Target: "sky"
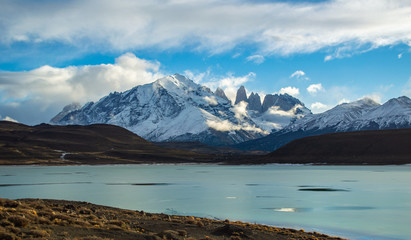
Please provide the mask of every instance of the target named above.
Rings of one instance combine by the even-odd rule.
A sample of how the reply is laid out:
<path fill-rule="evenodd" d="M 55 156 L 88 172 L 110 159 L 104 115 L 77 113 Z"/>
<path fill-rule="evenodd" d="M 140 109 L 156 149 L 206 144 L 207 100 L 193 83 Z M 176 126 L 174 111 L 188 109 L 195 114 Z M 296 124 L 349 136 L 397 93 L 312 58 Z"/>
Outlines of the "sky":
<path fill-rule="evenodd" d="M 380 103 L 399 96 L 411 96 L 411 0 L 324 0 L 320 1 L 288 0 L 277 1 L 261 0 L 154 0 L 148 1 L 118 0 L 0 0 L 0 119 L 14 120 L 30 125 L 47 122 L 67 105 L 74 102 L 83 104 L 89 101 L 96 101 L 111 92 L 127 90 L 137 85 L 145 84 L 167 75 L 179 73 L 214 90 L 218 87 L 224 89 L 229 98 L 234 98 L 237 89 L 243 84 L 249 94 L 254 91 L 262 96 L 275 93 L 287 93 L 299 99 L 315 113 L 323 112 L 341 103 L 369 97 Z"/>

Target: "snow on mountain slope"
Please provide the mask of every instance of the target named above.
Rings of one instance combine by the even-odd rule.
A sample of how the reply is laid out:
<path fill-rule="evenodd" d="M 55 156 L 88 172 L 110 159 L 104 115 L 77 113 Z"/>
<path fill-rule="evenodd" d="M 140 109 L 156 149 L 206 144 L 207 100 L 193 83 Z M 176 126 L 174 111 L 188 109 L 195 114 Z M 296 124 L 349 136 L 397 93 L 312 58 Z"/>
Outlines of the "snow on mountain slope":
<path fill-rule="evenodd" d="M 273 151 L 296 139 L 304 137 L 329 133 L 368 130 L 398 129 L 403 128 L 411 128 L 411 101 L 408 97 L 404 97 L 394 98 L 381 105 L 368 98 L 362 99 L 354 102 L 341 104 L 323 113 L 308 115 L 297 120 L 281 130 L 280 130 L 262 138 L 238 144 L 236 147 L 248 150 L 258 150 Z"/>
<path fill-rule="evenodd" d="M 242 102 L 247 104 L 246 108 L 248 116 L 261 128 L 268 132 L 276 131 L 280 130 L 294 121 L 307 115 L 312 114 L 310 110 L 304 106 L 304 104 L 299 100 L 287 94 L 267 94 L 264 98 L 263 103 L 261 103 L 261 99 L 258 93 L 251 92 L 248 98 L 244 86 L 242 86 L 238 89 L 235 103 L 237 105 Z"/>
<path fill-rule="evenodd" d="M 81 109 L 69 112 L 63 117 L 51 122 L 57 124 L 81 124 L 104 123 L 122 126 L 151 141 L 165 141 L 172 140 L 199 141 L 215 145 L 236 143 L 261 137 L 269 133 L 261 129 L 246 115 L 239 114 L 228 100 L 216 95 L 209 89 L 196 83 L 181 75 L 176 74 L 158 80 L 150 84 L 138 86 L 121 93 L 116 92 L 104 97 L 95 103 L 91 102 L 84 105 Z"/>
<path fill-rule="evenodd" d="M 380 106 L 379 104 L 368 98 L 365 98 L 354 102 L 341 104 L 323 113 L 317 114 L 307 115 L 306 117 L 298 119 L 292 124 L 286 127 L 283 131 L 292 131 L 303 130 L 303 131 L 320 129 L 329 128 L 335 128 L 335 131 L 343 131 L 350 128 L 350 126 L 354 121 L 359 119 L 366 113 Z"/>
<path fill-rule="evenodd" d="M 411 127 L 411 100 L 407 97 L 404 96 L 400 97 L 391 99 L 379 107 L 372 110 L 363 115 L 359 120 L 353 123 L 356 129 L 361 129 L 374 128 L 378 127 L 378 129 L 401 128 Z"/>
<path fill-rule="evenodd" d="M 277 131 L 282 129 L 290 124 L 290 122 L 295 121 L 298 119 L 312 115 L 311 111 L 304 106 L 305 105 L 295 104 L 291 109 L 287 111 L 283 110 L 278 106 L 273 106 L 269 108 L 264 112 L 260 113 L 252 112 L 250 114 L 252 120 L 259 126 L 263 129 L 267 131 Z"/>

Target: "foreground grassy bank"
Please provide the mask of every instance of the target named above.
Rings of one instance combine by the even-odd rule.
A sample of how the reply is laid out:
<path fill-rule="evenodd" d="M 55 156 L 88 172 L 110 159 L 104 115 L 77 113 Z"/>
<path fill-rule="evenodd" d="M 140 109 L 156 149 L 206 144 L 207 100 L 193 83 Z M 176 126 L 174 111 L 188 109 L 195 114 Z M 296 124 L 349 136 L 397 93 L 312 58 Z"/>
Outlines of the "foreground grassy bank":
<path fill-rule="evenodd" d="M 317 233 L 305 232 L 301 230 L 287 229 L 249 223 L 213 220 L 209 219 L 161 214 L 152 214 L 141 211 L 126 210 L 80 202 L 56 200 L 25 199 L 17 200 L 0 199 L 0 239 L 76 239 L 80 240 L 119 239 L 133 239 L 150 240 L 173 239 L 189 240 L 200 239 L 256 239 L 261 240 L 276 239 L 280 240 L 291 239 L 323 239 L 342 239 Z"/>

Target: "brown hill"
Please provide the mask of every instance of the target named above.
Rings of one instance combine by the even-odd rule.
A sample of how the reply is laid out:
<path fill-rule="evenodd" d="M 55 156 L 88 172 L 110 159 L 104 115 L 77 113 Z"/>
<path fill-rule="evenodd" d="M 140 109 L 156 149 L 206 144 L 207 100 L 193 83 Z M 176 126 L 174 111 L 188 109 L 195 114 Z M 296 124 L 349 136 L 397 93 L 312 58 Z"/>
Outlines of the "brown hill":
<path fill-rule="evenodd" d="M 177 141 L 173 141 L 171 142 L 156 142 L 155 144 L 161 147 L 166 148 L 173 149 L 177 149 L 189 151 L 206 154 L 210 154 L 231 155 L 261 155 L 266 154 L 269 152 L 259 151 L 244 151 L 239 149 L 227 147 L 228 146 L 212 146 L 199 142 L 187 142 Z"/>
<path fill-rule="evenodd" d="M 401 129 L 397 130 L 362 131 L 356 132 L 334 133 L 308 137 L 296 140 L 263 157 L 259 163 L 286 163 L 303 164 L 312 163 L 316 164 L 357 165 L 367 164 L 374 165 L 407 164 L 411 163 L 411 129 Z"/>
<path fill-rule="evenodd" d="M 163 148 L 149 142 L 129 131 L 123 128 L 117 126 L 102 124 L 97 124 L 85 126 L 72 125 L 66 126 L 57 126 L 45 124 L 34 126 L 28 126 L 21 124 L 4 121 L 0 121 L 0 164 L 105 164 L 128 163 L 171 163 L 194 162 L 218 162 L 214 155 L 200 154 L 188 151 Z"/>

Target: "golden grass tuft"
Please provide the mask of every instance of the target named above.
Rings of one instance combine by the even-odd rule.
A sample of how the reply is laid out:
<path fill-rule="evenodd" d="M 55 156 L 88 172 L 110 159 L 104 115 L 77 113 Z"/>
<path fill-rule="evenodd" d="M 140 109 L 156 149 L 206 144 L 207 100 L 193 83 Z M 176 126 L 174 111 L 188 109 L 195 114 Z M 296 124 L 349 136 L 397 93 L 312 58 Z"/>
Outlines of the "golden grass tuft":
<path fill-rule="evenodd" d="M 36 238 L 41 238 L 48 237 L 49 235 L 49 233 L 47 231 L 43 230 L 34 229 L 29 231 L 28 230 L 27 235 L 30 235 Z"/>
<path fill-rule="evenodd" d="M 20 216 L 10 216 L 8 219 L 8 221 L 14 224 L 14 226 L 19 227 L 24 227 L 28 225 L 29 221 L 29 220 L 24 217 Z"/>
<path fill-rule="evenodd" d="M 0 230 L 0 239 L 5 240 L 14 240 L 16 239 L 15 235 L 10 233 L 4 232 Z"/>

